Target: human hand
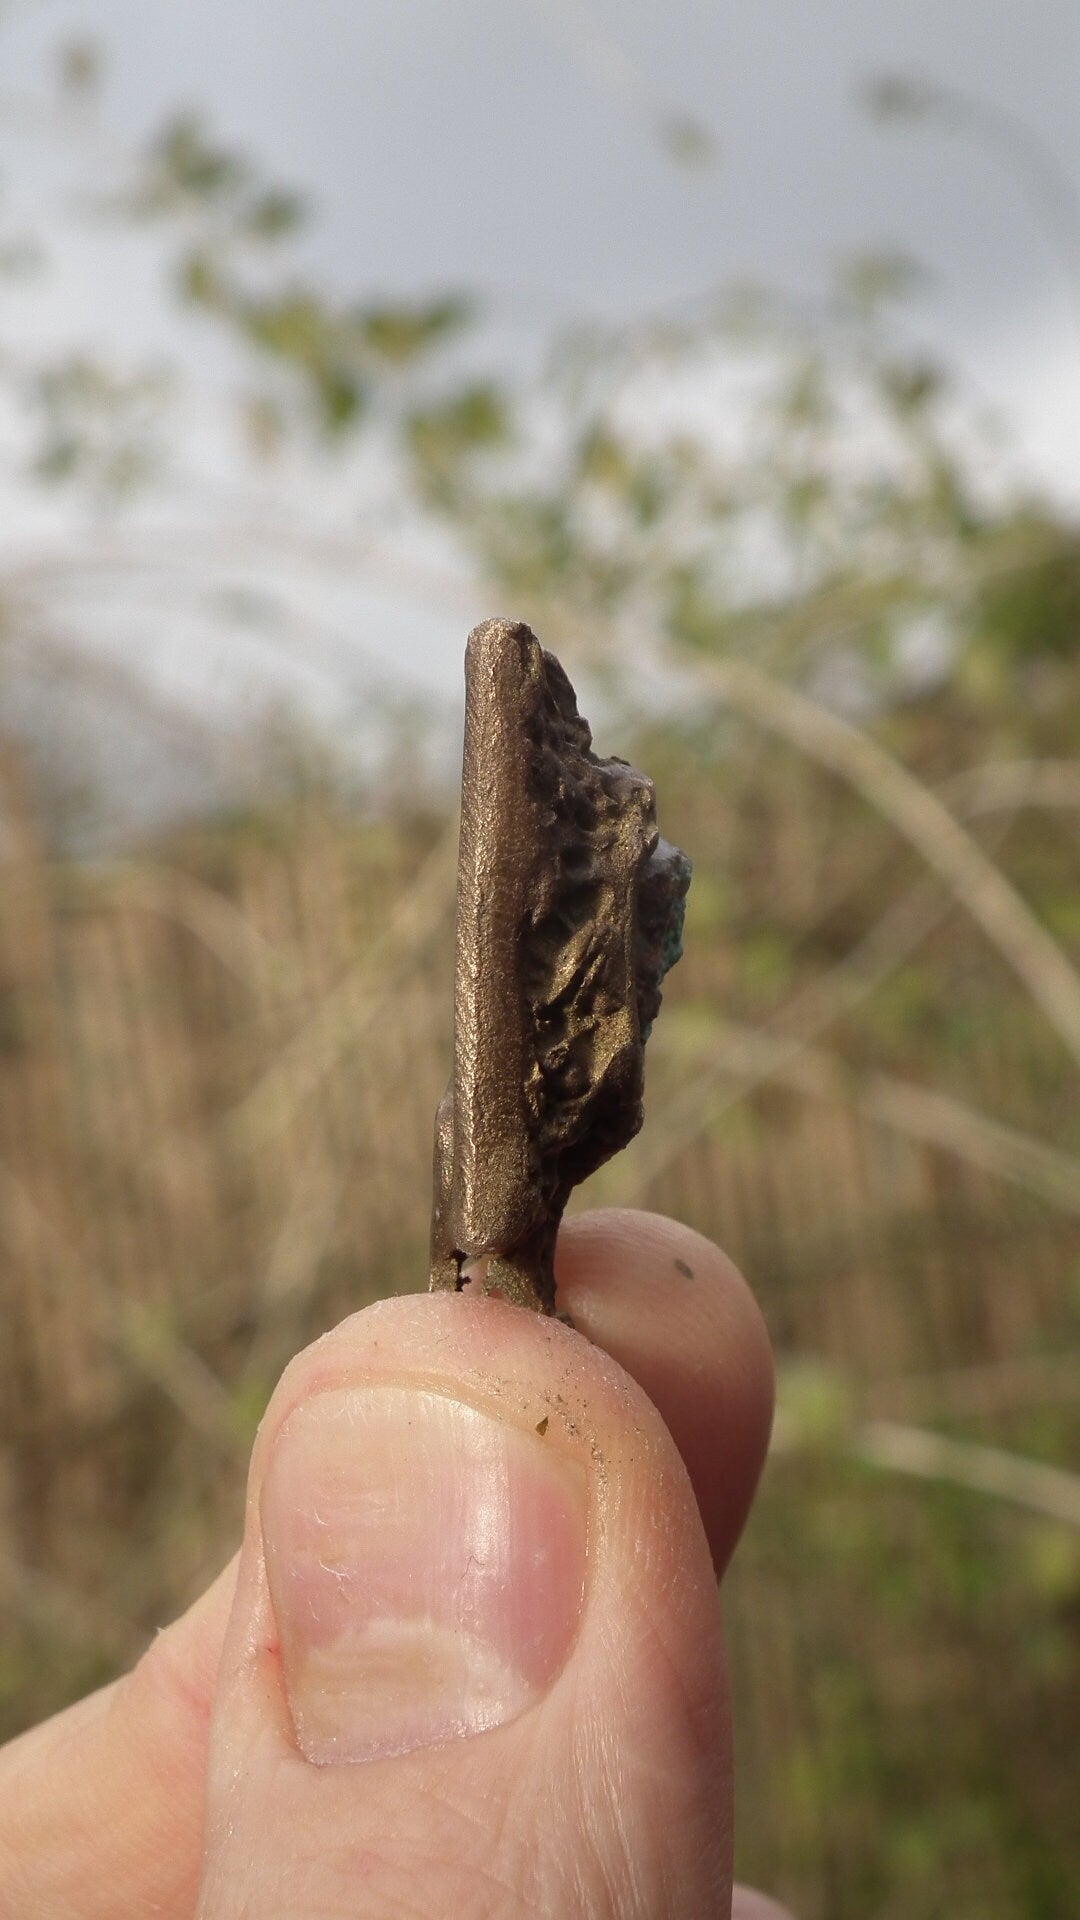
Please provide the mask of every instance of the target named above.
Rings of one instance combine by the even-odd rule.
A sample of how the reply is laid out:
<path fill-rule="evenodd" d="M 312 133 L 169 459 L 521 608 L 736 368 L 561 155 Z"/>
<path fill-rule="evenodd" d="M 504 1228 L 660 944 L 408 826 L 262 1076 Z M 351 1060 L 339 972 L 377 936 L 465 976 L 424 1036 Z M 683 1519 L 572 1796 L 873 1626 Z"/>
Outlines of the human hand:
<path fill-rule="evenodd" d="M 122 1680 L 13 1742 L 0 1755 L 0 1915 L 3 1920 L 194 1920 L 435 1920 L 451 1914 L 495 1920 L 721 1920 L 731 1903 L 730 1710 L 715 1584 L 739 1536 L 767 1450 L 773 1373 L 764 1324 L 744 1283 L 720 1251 L 692 1231 L 652 1215 L 605 1212 L 566 1222 L 557 1259 L 560 1295 L 578 1331 L 470 1293 L 392 1298 L 355 1315 L 292 1362 L 273 1397 L 254 1448 L 240 1557 Z M 735 1920 L 784 1920 L 771 1901 L 737 1888 Z"/>

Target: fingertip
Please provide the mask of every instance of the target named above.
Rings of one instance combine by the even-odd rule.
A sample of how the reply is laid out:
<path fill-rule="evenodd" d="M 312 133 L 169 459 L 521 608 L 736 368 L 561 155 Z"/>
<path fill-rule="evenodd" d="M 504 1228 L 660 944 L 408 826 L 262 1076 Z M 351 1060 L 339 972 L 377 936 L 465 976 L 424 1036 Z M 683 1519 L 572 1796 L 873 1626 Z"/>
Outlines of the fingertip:
<path fill-rule="evenodd" d="M 684 1464 L 653 1404 L 616 1360 L 569 1328 L 492 1298 L 444 1294 L 395 1298 L 366 1309 L 296 1360 L 275 1393 L 255 1447 L 240 1575 L 216 1702 L 207 1798 L 207 1850 L 201 1914 L 231 1913 L 238 1883 L 255 1908 L 259 1881 L 299 1894 L 296 1833 L 303 1832 L 302 1860 L 322 1862 L 301 1891 L 326 1893 L 343 1834 L 370 1877 L 370 1911 L 403 1911 L 444 1911 L 478 1871 L 512 1887 L 539 1879 L 548 1889 L 536 1910 L 580 1912 L 581 1873 L 594 1875 L 604 1896 L 586 1909 L 608 1912 L 610 1890 L 644 1874 L 659 1914 L 664 1890 L 679 1889 L 674 1911 L 696 1911 L 730 1880 L 730 1733 L 719 1615 L 707 1544 Z M 433 1688 L 442 1718 L 427 1711 Z"/>
<path fill-rule="evenodd" d="M 743 1276 L 722 1250 L 691 1228 L 654 1213 L 610 1209 L 567 1219 L 556 1251 L 559 1297 L 577 1327 L 619 1362 L 636 1379 L 661 1414 L 690 1472 L 718 1573 L 723 1570 L 742 1530 L 768 1449 L 774 1402 L 774 1360 L 763 1316 Z"/>

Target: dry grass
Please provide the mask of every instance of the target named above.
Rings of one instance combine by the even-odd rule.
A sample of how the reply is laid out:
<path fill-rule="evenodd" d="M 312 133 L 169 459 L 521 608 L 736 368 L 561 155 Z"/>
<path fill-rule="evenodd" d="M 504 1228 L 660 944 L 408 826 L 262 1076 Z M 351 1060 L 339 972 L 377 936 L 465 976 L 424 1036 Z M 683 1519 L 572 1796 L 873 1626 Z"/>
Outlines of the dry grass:
<path fill-rule="evenodd" d="M 739 1721 L 742 1869 L 785 1891 L 803 1918 L 1062 1915 L 1080 1859 L 1065 1778 L 1079 1698 L 1080 1536 L 1012 1496 L 971 1450 L 1026 1456 L 1065 1477 L 1078 1437 L 1076 1378 L 1057 1356 L 1080 1349 L 1080 1133 L 1068 1063 L 1008 976 L 875 822 L 802 768 L 786 773 L 751 750 L 719 800 L 711 774 L 685 760 L 667 767 L 665 825 L 698 855 L 687 954 L 650 1051 L 650 1118 L 640 1143 L 595 1182 L 595 1195 L 669 1209 L 725 1243 L 757 1285 L 784 1365 L 784 1441 L 727 1591 Z M 4 757 L 0 972 L 0 1226 L 5 1339 L 0 1356 L 0 1606 L 13 1623 L 0 1666 L 3 1731 L 12 1731 L 112 1670 L 216 1570 L 234 1537 L 250 1433 L 279 1369 L 296 1348 L 353 1306 L 423 1283 L 433 1111 L 447 1067 L 453 830 L 443 822 L 357 819 L 314 796 L 254 817 L 179 831 L 145 858 L 95 868 L 49 861 L 19 760 Z"/>

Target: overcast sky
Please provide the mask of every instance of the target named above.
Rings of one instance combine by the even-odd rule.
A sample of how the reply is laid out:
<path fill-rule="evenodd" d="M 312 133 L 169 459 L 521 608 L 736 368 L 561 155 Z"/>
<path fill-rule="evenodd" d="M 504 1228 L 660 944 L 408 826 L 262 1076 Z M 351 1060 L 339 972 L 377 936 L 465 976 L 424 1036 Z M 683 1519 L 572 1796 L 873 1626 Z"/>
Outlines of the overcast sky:
<path fill-rule="evenodd" d="M 358 296 L 465 286 L 486 293 L 506 344 L 531 342 L 558 318 L 627 317 L 730 281 L 756 278 L 788 289 L 820 286 L 831 262 L 857 248 L 903 248 L 926 262 L 934 278 L 916 321 L 965 371 L 974 389 L 1012 414 L 1029 470 L 1080 503 L 1080 296 L 1066 253 L 1003 154 L 984 141 L 874 127 L 858 105 L 859 84 L 880 71 L 916 72 L 1006 111 L 1032 130 L 1063 174 L 1080 184 L 1080 0 L 556 0 L 41 0 L 16 3 L 3 38 L 8 83 L 28 78 L 48 47 L 71 32 L 99 36 L 108 58 L 107 113 L 122 132 L 146 131 L 179 106 L 203 107 L 220 133 L 263 158 L 274 174 L 309 191 L 317 211 L 307 255 L 325 281 Z M 715 151 L 711 165 L 678 166 L 656 129 L 687 115 L 707 132 Z M 138 305 L 121 280 L 81 288 L 78 301 L 102 326 Z"/>
<path fill-rule="evenodd" d="M 11 63 L 66 31 L 96 33 L 109 53 L 111 114 L 126 127 L 150 126 L 179 103 L 204 105 L 227 131 L 312 190 L 319 205 L 321 263 L 341 284 L 415 288 L 448 281 L 479 282 L 545 314 L 593 308 L 616 313 L 744 274 L 805 283 L 840 249 L 897 243 L 923 256 L 941 273 L 940 309 L 973 334 L 1024 324 L 1065 309 L 1061 263 L 997 155 L 933 135 L 919 138 L 869 127 L 856 102 L 860 81 L 881 70 L 918 71 L 1010 110 L 1030 125 L 1080 183 L 1080 9 L 1075 0 L 709 0 L 186 0 L 38 0 L 7 31 Z M 718 143 L 716 167 L 681 170 L 652 135 L 652 119 L 666 111 L 692 115 Z"/>

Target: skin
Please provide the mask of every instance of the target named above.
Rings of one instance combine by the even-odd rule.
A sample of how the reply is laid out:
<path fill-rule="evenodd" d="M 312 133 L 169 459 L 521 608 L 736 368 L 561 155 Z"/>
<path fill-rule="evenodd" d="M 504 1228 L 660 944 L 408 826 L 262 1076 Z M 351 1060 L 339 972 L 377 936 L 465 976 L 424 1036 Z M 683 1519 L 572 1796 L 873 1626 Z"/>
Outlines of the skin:
<path fill-rule="evenodd" d="M 763 1321 L 745 1283 L 721 1251 L 688 1229 L 653 1215 L 604 1211 L 565 1223 L 557 1260 L 559 1295 L 576 1331 L 492 1299 L 428 1295 L 391 1299 L 354 1316 L 292 1361 L 273 1397 L 253 1452 L 245 1536 L 239 1555 L 189 1612 L 158 1636 L 131 1673 L 0 1751 L 0 1920 L 114 1920 L 127 1915 L 190 1920 L 432 1920 L 451 1912 L 502 1920 L 787 1920 L 773 1901 L 731 1885 L 730 1710 L 715 1589 L 742 1529 L 765 1456 L 772 1412 L 773 1368 Z M 424 1384 L 534 1429 L 547 1414 L 550 1439 L 588 1475 L 593 1547 L 582 1627 L 551 1691 L 514 1721 L 473 1737 L 364 1764 L 312 1766 L 298 1752 L 284 1687 L 260 1529 L 260 1496 L 282 1427 L 319 1392 Z"/>

